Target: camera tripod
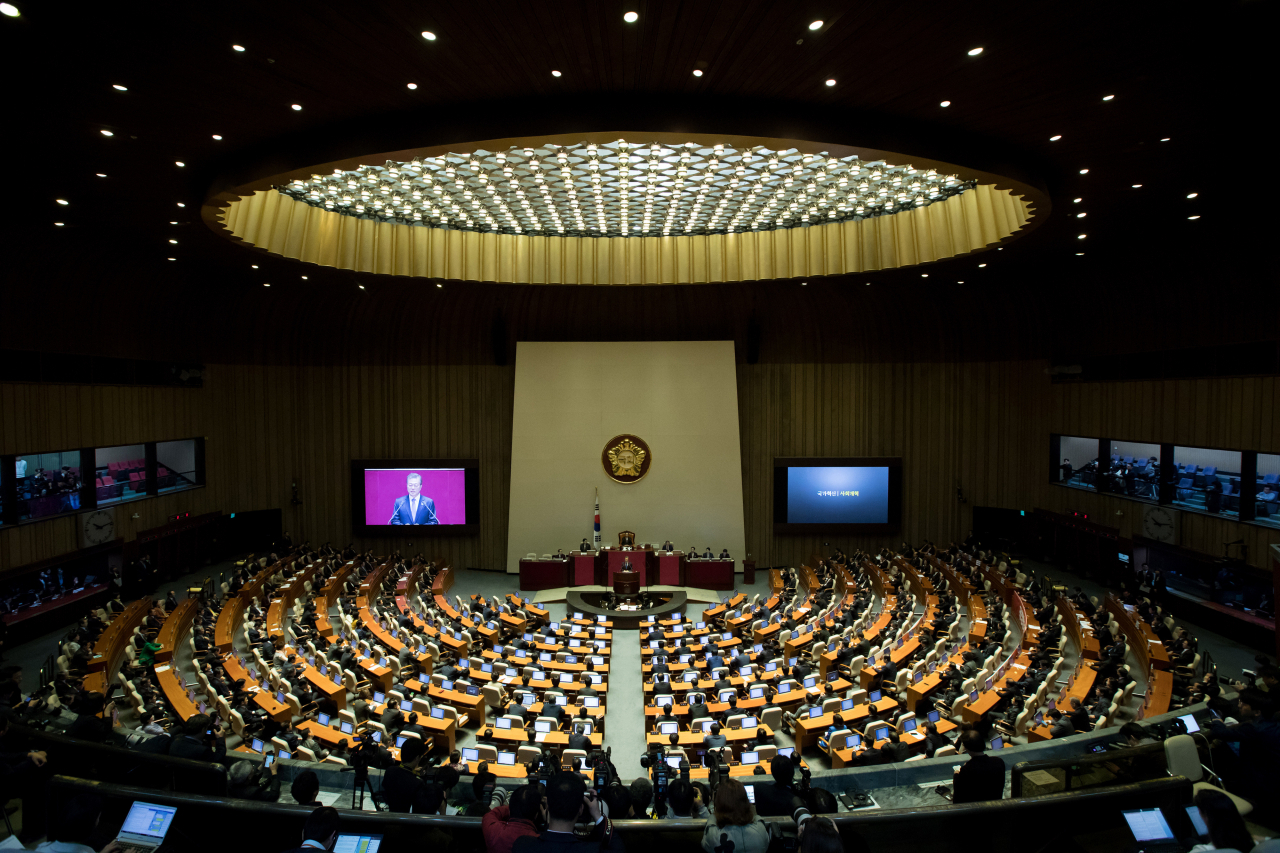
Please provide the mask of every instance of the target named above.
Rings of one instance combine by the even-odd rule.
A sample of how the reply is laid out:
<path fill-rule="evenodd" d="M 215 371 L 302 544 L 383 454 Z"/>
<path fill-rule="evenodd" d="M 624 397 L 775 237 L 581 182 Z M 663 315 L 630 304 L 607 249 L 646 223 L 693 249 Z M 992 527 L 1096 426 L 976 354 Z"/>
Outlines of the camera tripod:
<path fill-rule="evenodd" d="M 355 774 L 352 795 L 352 802 L 351 809 L 361 811 L 363 810 L 364 798 L 366 790 L 372 800 L 374 796 L 374 792 L 370 783 L 367 769 L 357 768 Z"/>

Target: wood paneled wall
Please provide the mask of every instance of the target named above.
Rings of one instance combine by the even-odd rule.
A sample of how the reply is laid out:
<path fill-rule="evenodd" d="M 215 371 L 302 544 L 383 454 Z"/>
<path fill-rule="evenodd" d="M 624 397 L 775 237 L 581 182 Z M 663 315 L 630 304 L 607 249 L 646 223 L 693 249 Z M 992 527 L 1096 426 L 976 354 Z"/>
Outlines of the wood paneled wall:
<path fill-rule="evenodd" d="M 1084 511 L 1130 535 L 1140 529 L 1140 504 L 1049 485 L 1047 437 L 1052 432 L 1272 451 L 1280 450 L 1280 381 L 1276 377 L 1052 386 L 1040 361 L 932 362 L 743 362 L 740 346 L 737 372 L 747 548 L 760 565 L 795 564 L 826 542 L 847 549 L 929 538 L 942 544 L 969 531 L 973 505 Z M 342 365 L 209 364 L 204 389 L 62 386 L 0 383 L 0 454 L 205 436 L 208 487 L 120 506 L 117 517 L 122 537 L 163 523 L 173 512 L 239 511 L 283 507 L 286 528 L 297 538 L 344 543 L 350 538 L 349 459 L 361 457 L 479 457 L 482 468 L 481 532 L 477 535 L 431 539 L 394 538 L 358 541 L 356 546 L 428 552 L 462 566 L 501 570 L 506 550 L 514 366 L 485 364 L 403 364 L 391 362 Z M 903 456 L 905 502 L 901 537 L 833 538 L 778 536 L 772 531 L 772 461 L 775 456 Z M 73 517 L 0 531 L 0 571 L 75 550 L 78 540 Z M 1211 554 L 1221 553 L 1221 543 L 1243 537 L 1250 546 L 1250 562 L 1265 567 L 1267 544 L 1280 541 L 1280 531 L 1187 513 L 1183 520 L 1182 545 Z M 295 477 L 302 504 L 290 505 Z"/>

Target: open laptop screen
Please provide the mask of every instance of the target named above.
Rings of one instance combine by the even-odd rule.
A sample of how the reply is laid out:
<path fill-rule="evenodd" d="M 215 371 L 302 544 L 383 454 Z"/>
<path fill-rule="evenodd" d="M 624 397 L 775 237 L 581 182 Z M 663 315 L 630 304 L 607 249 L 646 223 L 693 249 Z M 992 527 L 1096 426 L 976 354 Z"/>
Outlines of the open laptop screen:
<path fill-rule="evenodd" d="M 382 835 L 339 835 L 332 853 L 379 853 L 382 839 Z"/>
<path fill-rule="evenodd" d="M 121 835 L 129 835 L 157 842 L 165 838 L 176 812 L 176 807 L 164 806 L 137 801 L 133 803 L 121 829 Z"/>
<path fill-rule="evenodd" d="M 1136 841 L 1142 842 L 1174 840 L 1175 838 L 1163 813 L 1158 808 L 1125 811 L 1122 813 Z"/>

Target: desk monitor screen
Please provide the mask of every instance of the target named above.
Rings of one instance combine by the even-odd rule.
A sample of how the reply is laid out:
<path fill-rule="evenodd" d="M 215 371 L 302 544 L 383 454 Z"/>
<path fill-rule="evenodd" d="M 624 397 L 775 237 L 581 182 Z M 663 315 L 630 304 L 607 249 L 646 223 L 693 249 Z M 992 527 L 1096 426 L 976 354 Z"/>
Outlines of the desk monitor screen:
<path fill-rule="evenodd" d="M 685 664 L 689 663 L 693 656 L 692 654 L 680 654 L 678 659 L 678 663 Z"/>
<path fill-rule="evenodd" d="M 912 732 L 916 730 L 916 720 L 913 718 L 909 718 L 903 721 L 902 728 L 903 732 L 906 733 Z"/>
<path fill-rule="evenodd" d="M 872 704 L 879 702 L 882 698 L 882 690 L 872 690 L 868 695 L 868 702 Z"/>
<path fill-rule="evenodd" d="M 550 623 L 549 627 L 552 632 L 555 632 L 559 630 L 560 624 L 559 622 L 554 621 Z"/>
<path fill-rule="evenodd" d="M 352 460 L 352 489 L 353 521 L 357 535 L 392 532 L 416 534 L 479 532 L 479 460 Z"/>
<path fill-rule="evenodd" d="M 317 719 L 318 723 L 323 727 L 328 727 L 330 724 L 331 716 L 325 713 L 319 713 Z"/>
<path fill-rule="evenodd" d="M 449 680 L 442 680 L 440 686 L 441 690 L 448 691 L 453 690 L 454 682 Z"/>
<path fill-rule="evenodd" d="M 263 753 L 264 751 L 264 744 L 262 740 L 255 737 L 252 741 L 252 748 L 254 752 Z"/>
<path fill-rule="evenodd" d="M 695 630 L 700 630 L 705 629 L 707 623 L 703 622 L 699 622 L 695 623 Z"/>
<path fill-rule="evenodd" d="M 318 667 L 318 671 L 322 677 L 327 677 L 328 673 L 328 667 L 323 664 Z"/>
<path fill-rule="evenodd" d="M 678 772 L 680 768 L 680 764 L 684 759 L 679 756 L 666 756 L 665 761 L 671 769 Z"/>
<path fill-rule="evenodd" d="M 436 719 L 444 719 L 445 717 L 443 709 L 439 708 L 433 708 L 431 711 L 431 716 Z"/>
<path fill-rule="evenodd" d="M 683 680 L 688 683 L 693 683 L 698 679 L 698 674 L 695 670 L 686 671 L 683 675 Z"/>
<path fill-rule="evenodd" d="M 505 671 L 505 676 L 507 677 L 514 678 L 519 677 L 520 673 L 518 669 L 514 667 L 508 667 Z"/>
<path fill-rule="evenodd" d="M 595 708 L 599 707 L 599 697 L 580 697 L 580 702 L 583 707 L 590 708 Z"/>
<path fill-rule="evenodd" d="M 747 729 L 754 728 L 758 725 L 758 719 L 754 716 L 746 716 L 741 722 L 741 728 Z"/>
<path fill-rule="evenodd" d="M 575 664 L 579 661 L 576 655 L 566 655 L 564 663 L 571 664 Z"/>
<path fill-rule="evenodd" d="M 1199 838 L 1203 839 L 1209 837 L 1209 830 L 1200 812 L 1199 807 L 1193 804 L 1185 807 L 1187 815 Z"/>
<path fill-rule="evenodd" d="M 574 675 L 570 673 L 561 673 L 559 677 L 559 683 L 564 684 L 573 683 L 574 679 Z"/>
<path fill-rule="evenodd" d="M 751 667 L 743 667 L 738 670 L 738 676 L 745 679 L 750 679 L 752 674 Z"/>
<path fill-rule="evenodd" d="M 730 690 L 722 690 L 719 695 L 719 700 L 722 702 L 727 702 L 729 697 L 736 695 L 736 691 Z"/>
<path fill-rule="evenodd" d="M 850 698 L 844 699 L 841 703 L 841 711 L 847 711 L 854 709 L 854 699 Z"/>
<path fill-rule="evenodd" d="M 928 666 L 928 670 L 931 674 L 935 672 L 937 668 L 937 660 L 930 662 Z"/>
<path fill-rule="evenodd" d="M 573 619 L 578 620 L 583 619 L 583 612 L 574 612 Z"/>
<path fill-rule="evenodd" d="M 564 706 L 568 704 L 568 697 L 564 695 L 556 695 L 554 704 Z"/>
<path fill-rule="evenodd" d="M 597 615 L 596 621 L 602 624 L 607 622 L 607 617 L 604 615 Z"/>
<path fill-rule="evenodd" d="M 753 646 L 753 651 L 758 654 L 763 651 L 763 643 L 755 643 Z"/>
<path fill-rule="evenodd" d="M 176 813 L 176 807 L 158 805 L 135 800 L 120 830 L 120 839 L 125 845 L 141 844 L 153 849 L 164 840 Z"/>
<path fill-rule="evenodd" d="M 793 656 L 788 659 L 788 666 L 794 667 L 798 661 L 798 657 Z"/>
<path fill-rule="evenodd" d="M 776 753 L 780 756 L 784 756 L 790 758 L 794 756 L 795 747 L 786 747 L 782 748 L 778 748 Z"/>
<path fill-rule="evenodd" d="M 551 731 L 551 723 L 548 721 L 535 721 L 535 727 L 534 725 L 535 732 L 547 733 Z"/>
<path fill-rule="evenodd" d="M 857 749 L 861 747 L 862 740 L 861 735 L 855 732 L 851 732 L 846 738 L 846 747 Z"/>
<path fill-rule="evenodd" d="M 785 694 L 790 692 L 792 688 L 792 685 L 784 682 L 779 684 L 777 690 L 778 694 Z"/>
<path fill-rule="evenodd" d="M 832 531 L 839 532 L 860 532 L 885 531 L 901 521 L 901 458 L 775 458 L 774 463 L 774 531 L 795 533 Z"/>
<path fill-rule="evenodd" d="M 913 683 L 918 683 L 922 681 L 925 675 L 923 671 L 916 671 L 913 676 Z"/>
<path fill-rule="evenodd" d="M 669 735 L 674 733 L 678 733 L 678 722 L 663 722 L 659 724 L 659 734 Z"/>
<path fill-rule="evenodd" d="M 751 687 L 749 695 L 751 699 L 763 698 L 764 694 L 764 687 Z"/>
<path fill-rule="evenodd" d="M 1193 734 L 1200 731 L 1200 728 L 1193 714 L 1187 714 L 1179 717 L 1178 719 L 1184 723 L 1188 734 Z"/>
<path fill-rule="evenodd" d="M 874 741 L 886 740 L 888 738 L 890 730 L 888 727 L 879 727 L 874 732 L 872 736 Z"/>
<path fill-rule="evenodd" d="M 998 750 L 1003 748 L 1003 741 L 1002 737 L 997 736 L 991 740 L 990 745 L 990 749 L 994 750 Z"/>
<path fill-rule="evenodd" d="M 985 689 L 989 691 L 992 689 L 993 681 L 992 677 L 985 680 Z"/>
<path fill-rule="evenodd" d="M 472 696 L 479 696 L 479 686 L 472 684 L 469 685 L 467 685 L 466 690 L 467 695 Z"/>
<path fill-rule="evenodd" d="M 402 748 L 404 743 L 408 738 L 406 735 L 401 735 L 396 737 L 395 744 L 396 748 L 398 749 Z"/>
<path fill-rule="evenodd" d="M 381 691 L 375 691 L 373 694 L 374 704 L 381 705 L 385 703 L 386 699 L 386 695 Z"/>
<path fill-rule="evenodd" d="M 823 716 L 823 712 L 820 707 L 810 708 L 809 714 L 809 718 L 814 719 Z"/>
<path fill-rule="evenodd" d="M 838 642 L 832 642 L 828 644 L 828 652 L 834 652 L 838 646 Z"/>
<path fill-rule="evenodd" d="M 759 763 L 759 754 L 755 751 L 745 751 L 741 753 L 741 765 L 754 765 Z"/>
<path fill-rule="evenodd" d="M 353 726 L 351 722 L 343 720 L 340 724 L 340 730 L 343 734 L 352 735 L 353 733 Z"/>
<path fill-rule="evenodd" d="M 537 658 L 541 661 L 550 661 L 553 659 L 553 655 L 549 652 L 541 652 Z"/>
<path fill-rule="evenodd" d="M 480 760 L 478 748 L 462 748 L 462 757 L 464 761 L 478 761 Z"/>
<path fill-rule="evenodd" d="M 481 664 L 481 672 L 488 673 L 493 673 L 493 664 L 488 662 Z"/>
<path fill-rule="evenodd" d="M 1158 808 L 1151 809 L 1131 810 L 1122 813 L 1136 841 L 1141 842 L 1164 841 L 1173 841 L 1175 837 L 1162 811 Z"/>
<path fill-rule="evenodd" d="M 936 724 L 940 719 L 940 712 L 936 709 L 929 711 L 927 716 L 928 722 Z"/>
<path fill-rule="evenodd" d="M 776 661 L 771 661 L 766 663 L 764 667 L 764 672 L 772 672 L 776 671 L 778 666 Z"/>
<path fill-rule="evenodd" d="M 815 686 L 817 681 L 817 676 L 806 676 L 803 682 L 803 686 L 806 688 L 811 688 Z"/>
<path fill-rule="evenodd" d="M 979 693 L 976 689 L 969 694 L 969 703 L 976 703 L 978 699 Z"/>
<path fill-rule="evenodd" d="M 790 637 L 792 639 L 798 639 L 801 633 L 797 630 L 791 632 Z"/>
<path fill-rule="evenodd" d="M 382 839 L 381 835 L 344 835 L 339 836 L 333 848 L 333 853 L 379 853 Z"/>
<path fill-rule="evenodd" d="M 832 682 L 836 681 L 839 677 L 839 672 L 834 670 L 827 674 L 827 681 Z"/>
<path fill-rule="evenodd" d="M 372 734 L 373 742 L 381 744 L 382 742 L 382 731 L 374 730 Z"/>
<path fill-rule="evenodd" d="M 516 756 L 514 752 L 498 752 L 498 765 L 514 766 Z"/>
<path fill-rule="evenodd" d="M 499 717 L 496 721 L 496 728 L 501 729 L 510 729 L 512 726 L 512 721 L 506 717 Z"/>
<path fill-rule="evenodd" d="M 595 633 L 598 637 L 607 633 L 606 627 L 595 627 Z"/>

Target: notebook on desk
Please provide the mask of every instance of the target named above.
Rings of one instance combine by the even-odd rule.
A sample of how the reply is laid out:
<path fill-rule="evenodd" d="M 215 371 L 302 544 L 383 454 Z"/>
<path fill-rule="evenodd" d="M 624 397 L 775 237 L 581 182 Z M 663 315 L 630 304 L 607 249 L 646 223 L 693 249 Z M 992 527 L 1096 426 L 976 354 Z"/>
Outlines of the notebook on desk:
<path fill-rule="evenodd" d="M 176 813 L 176 808 L 137 801 L 133 803 L 116 840 L 126 853 L 150 853 L 158 848 L 163 842 Z"/>

